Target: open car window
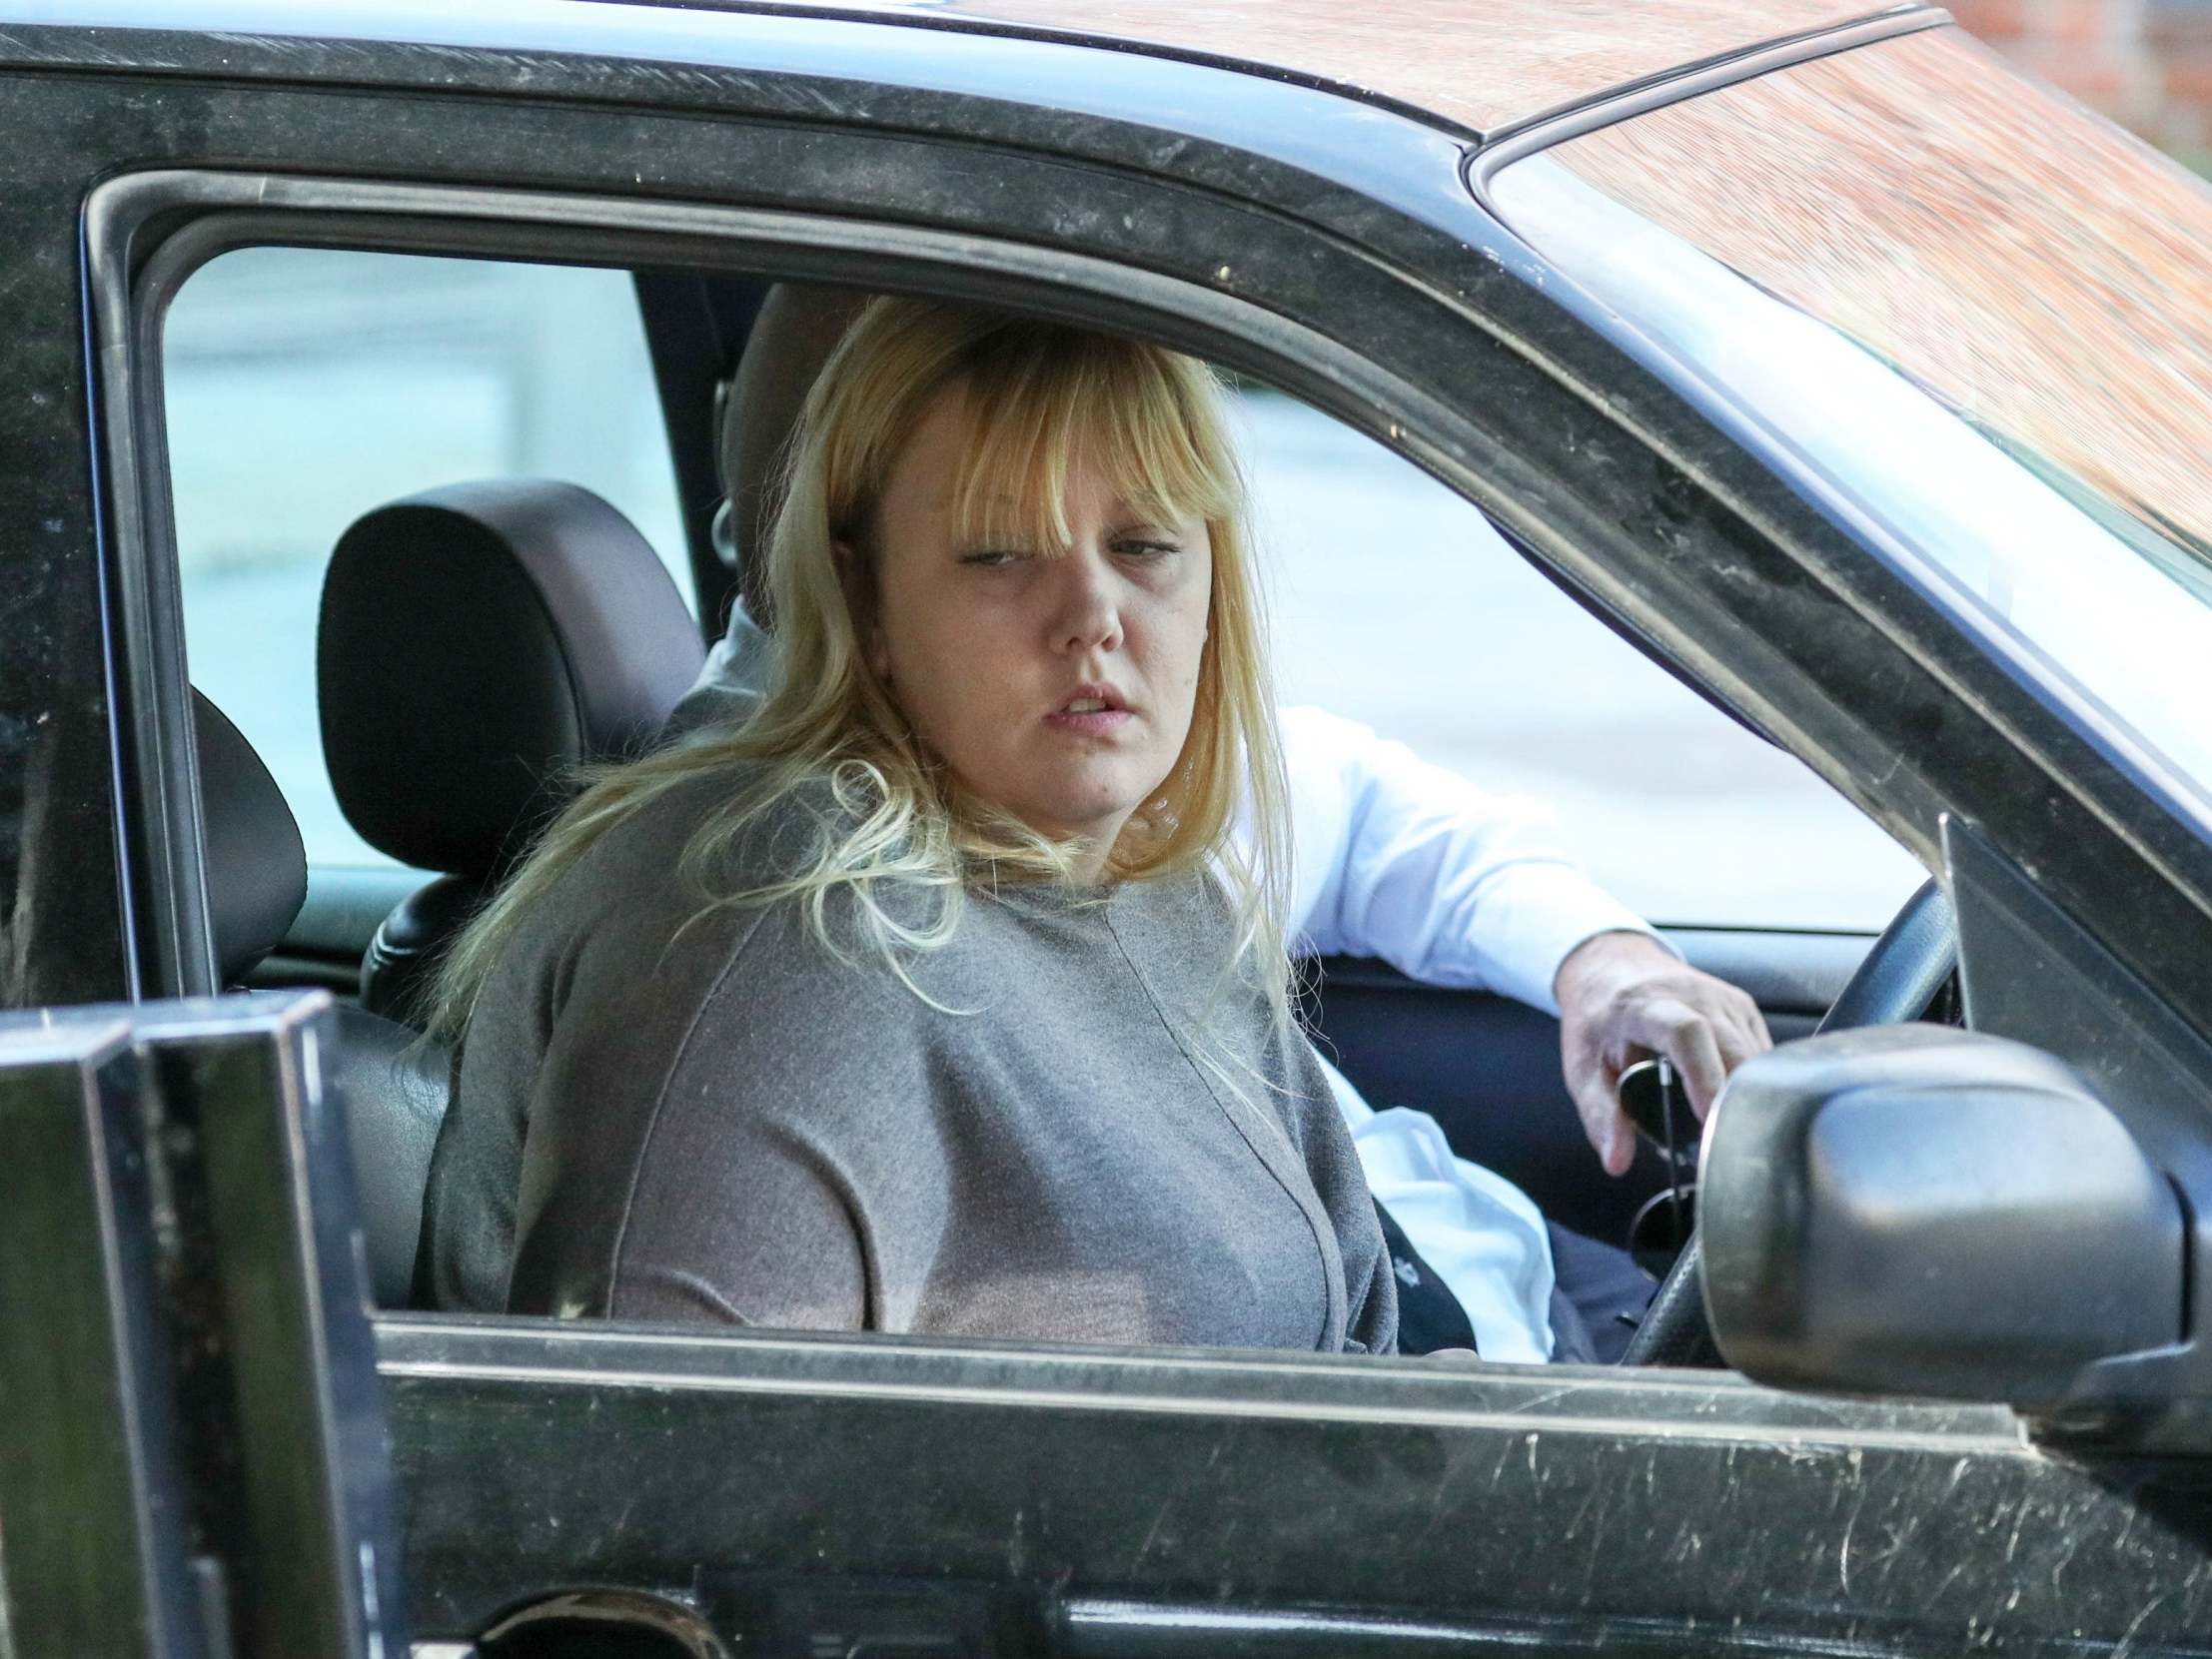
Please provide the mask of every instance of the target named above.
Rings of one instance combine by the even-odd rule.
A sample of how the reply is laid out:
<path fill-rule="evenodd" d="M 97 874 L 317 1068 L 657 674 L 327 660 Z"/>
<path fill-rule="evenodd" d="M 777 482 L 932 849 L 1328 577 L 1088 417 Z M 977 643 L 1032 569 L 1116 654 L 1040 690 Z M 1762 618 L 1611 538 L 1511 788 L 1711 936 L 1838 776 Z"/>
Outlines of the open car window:
<path fill-rule="evenodd" d="M 347 824 L 329 788 L 317 727 L 314 647 L 317 594 L 332 546 L 359 513 L 419 490 L 464 479 L 537 475 L 583 484 L 625 512 L 689 594 L 667 448 L 629 280 L 623 272 L 378 253 L 269 248 L 235 251 L 194 275 L 171 305 L 164 378 L 188 636 L 195 682 L 241 726 L 285 789 L 315 865 L 391 862 Z M 1918 866 L 1792 757 L 1756 739 L 1592 620 L 1505 544 L 1479 509 L 1378 443 L 1292 398 L 1240 379 L 1240 403 L 1272 595 L 1279 695 L 1360 721 L 1491 791 L 1550 803 L 1560 844 L 1633 908 L 1663 922 L 1726 927 L 1877 929 L 1921 876 Z"/>
<path fill-rule="evenodd" d="M 286 985 L 305 959 L 370 1012 L 414 1022 L 406 994 L 375 981 L 410 928 L 400 900 L 439 871 L 475 881 L 479 868 L 408 857 L 373 885 L 332 879 L 332 865 L 393 862 L 341 813 L 321 745 L 316 623 L 335 543 L 364 513 L 433 488 L 516 476 L 588 487 L 646 538 L 682 589 L 667 430 L 659 415 L 630 279 L 620 271 L 357 252 L 257 248 L 220 257 L 185 280 L 167 319 L 165 379 L 191 675 L 262 756 L 298 819 L 325 901 L 254 985 Z M 1708 929 L 1874 931 L 1925 874 L 1806 766 L 1705 703 L 1545 580 L 1468 499 L 1343 421 L 1245 374 L 1226 374 L 1234 425 L 1249 471 L 1279 699 L 1357 721 L 1533 818 L 1533 844 L 1567 853 L 1644 917 Z M 1563 1098 L 1555 1028 L 1527 1008 L 1506 1035 L 1470 1031 L 1463 1008 L 1419 1037 L 1385 1039 L 1399 993 L 1359 989 L 1339 975 L 1327 1041 L 1361 1090 L 1435 1114 L 1461 1150 L 1599 1238 L 1620 1242 L 1645 1186 L 1604 1182 Z M 1469 1090 L 1460 1057 L 1485 1043 L 1497 1081 Z M 1389 957 L 1382 935 L 1357 934 L 1320 949 Z M 240 462 L 249 452 L 284 483 L 256 495 Z M 1768 1011 L 1782 1030 L 1819 1012 L 1790 1001 Z M 435 588 L 412 588 L 414 613 L 432 627 Z M 409 809 L 418 822 L 442 809 L 429 789 Z M 1544 982 L 1495 988 L 1541 999 Z M 479 694 L 515 703 L 510 680 Z"/>
<path fill-rule="evenodd" d="M 558 488 L 584 484 L 646 538 L 680 583 L 667 428 L 653 404 L 636 302 L 624 273 L 535 264 L 268 248 L 226 254 L 186 279 L 168 317 L 167 396 L 192 677 L 262 753 L 301 824 L 327 898 L 345 888 L 351 909 L 319 911 L 287 960 L 262 965 L 250 982 L 280 986 L 307 956 L 369 1013 L 419 1025 L 423 1006 L 389 971 L 396 960 L 435 960 L 453 934 L 416 923 L 480 881 L 488 864 L 406 856 L 441 803 L 413 779 L 456 776 L 434 730 L 535 693 L 459 662 L 460 703 L 432 696 L 372 740 L 421 763 L 382 766 L 385 788 L 409 793 L 414 824 L 380 852 L 340 813 L 319 739 L 316 617 L 336 541 L 365 513 L 429 489 L 522 475 Z M 1262 579 L 1270 587 L 1277 700 L 1353 720 L 1501 800 L 1497 820 L 1533 821 L 1528 863 L 1553 868 L 1562 850 L 1637 912 L 1665 924 L 1753 934 L 1874 932 L 1925 875 L 1914 861 L 1799 762 L 1727 717 L 1606 628 L 1527 562 L 1469 499 L 1349 424 L 1247 374 L 1223 373 L 1251 481 Z M 1401 992 L 1339 973 L 1324 1037 L 1357 1088 L 1435 1116 L 1451 1149 L 1536 1196 L 1517 1225 L 1542 1241 L 1543 1214 L 1620 1244 L 1653 1181 L 1604 1182 L 1564 1096 L 1556 1029 L 1542 1013 L 1558 954 L 1534 964 L 1498 956 L 1490 980 L 1451 980 L 1450 989 L 1501 993 L 1454 1004 L 1417 1039 L 1398 1026 Z M 1791 988 L 1768 1012 L 1784 1033 L 1816 1018 L 1830 958 L 1793 950 L 1767 965 L 1754 948 L 1749 968 Z M 373 886 L 331 882 L 328 866 L 396 858 L 446 880 L 407 899 L 405 870 Z M 1319 952 L 1405 963 L 1415 956 L 1381 926 L 1340 928 Z M 246 513 L 237 471 L 248 453 L 289 480 L 265 517 Z M 272 291 L 313 323 L 242 348 Z M 1494 1357 L 1543 1358 L 1540 1311 L 1521 1334 L 1486 1348 Z M 431 623 L 435 586 L 388 627 Z M 1482 1051 L 1490 1080 L 1470 1088 L 1463 1057 Z M 704 424 L 672 440 L 710 451 L 718 439 Z M 394 1307 L 409 1294 L 403 1265 L 383 1292 Z M 401 1261 L 411 1237 L 387 1240 L 380 1260 Z"/>

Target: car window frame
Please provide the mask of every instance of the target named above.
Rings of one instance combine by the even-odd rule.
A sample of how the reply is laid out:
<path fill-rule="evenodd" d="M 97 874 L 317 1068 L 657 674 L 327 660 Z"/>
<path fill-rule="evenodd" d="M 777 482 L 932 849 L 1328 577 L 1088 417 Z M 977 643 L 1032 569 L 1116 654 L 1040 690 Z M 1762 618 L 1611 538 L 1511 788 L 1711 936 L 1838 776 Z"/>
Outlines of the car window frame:
<path fill-rule="evenodd" d="M 103 210 L 168 222 L 169 234 L 136 267 L 131 300 L 137 361 L 129 381 L 147 411 L 161 411 L 160 332 L 167 302 L 208 262 L 239 247 L 276 243 L 382 252 L 576 262 L 622 269 L 679 266 L 765 278 L 908 284 L 923 291 L 1029 305 L 1082 322 L 1119 321 L 1306 393 L 1370 429 L 1419 405 L 1422 395 L 1361 359 L 1353 349 L 1232 296 L 1105 261 L 1007 243 L 986 254 L 972 235 L 819 214 L 790 215 L 701 204 L 652 204 L 462 187 L 438 189 L 368 180 L 288 180 L 217 173 L 174 173 L 104 186 Z M 159 417 L 114 425 L 134 445 L 116 468 L 146 479 L 140 520 L 148 559 L 174 570 L 176 551 L 166 503 L 166 460 Z M 198 792 L 188 770 L 173 770 L 169 822 L 192 822 L 195 840 L 177 839 L 166 849 L 171 869 L 197 845 Z M 148 580 L 136 615 L 124 607 L 127 637 L 174 625 L 158 609 L 162 584 Z M 1664 662 L 1674 676 L 1711 694 L 1682 664 L 1665 659 L 1646 629 L 1603 611 L 1599 619 Z M 1525 534 L 1511 542 L 1576 597 L 1585 597 Z M 172 680 L 156 699 L 185 697 L 182 645 L 158 659 Z M 214 983 L 186 978 L 170 994 L 204 994 Z M 180 203 L 197 197 L 203 212 L 182 213 Z"/>

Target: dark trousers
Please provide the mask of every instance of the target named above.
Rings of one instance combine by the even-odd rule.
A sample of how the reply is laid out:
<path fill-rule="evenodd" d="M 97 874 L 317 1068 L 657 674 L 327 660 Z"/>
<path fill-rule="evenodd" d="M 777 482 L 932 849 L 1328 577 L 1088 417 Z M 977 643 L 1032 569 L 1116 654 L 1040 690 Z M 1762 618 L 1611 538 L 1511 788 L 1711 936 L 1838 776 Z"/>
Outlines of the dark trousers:
<path fill-rule="evenodd" d="M 1658 1288 L 1658 1282 L 1642 1270 L 1625 1249 L 1596 1241 L 1547 1222 L 1556 1270 L 1551 1319 L 1555 1336 L 1554 1362 L 1613 1363 L 1620 1359 Z"/>

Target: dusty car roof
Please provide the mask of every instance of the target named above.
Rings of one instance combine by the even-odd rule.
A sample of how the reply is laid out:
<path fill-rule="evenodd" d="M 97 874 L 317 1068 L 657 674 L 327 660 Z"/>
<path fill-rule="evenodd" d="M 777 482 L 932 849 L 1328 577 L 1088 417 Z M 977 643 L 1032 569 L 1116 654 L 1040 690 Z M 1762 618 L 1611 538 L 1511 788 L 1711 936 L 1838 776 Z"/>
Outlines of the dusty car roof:
<path fill-rule="evenodd" d="M 1385 97 L 1464 128 L 1487 132 L 1651 75 L 1872 17 L 1925 12 L 1920 4 L 1870 5 L 1850 0 L 1367 0 L 1358 6 L 1335 0 L 949 0 L 898 10 L 912 19 L 992 22 L 1119 39 L 1288 73 L 1300 79 Z M 890 7 L 860 4 L 853 11 L 887 16 Z"/>
<path fill-rule="evenodd" d="M 1870 6 L 1863 0 L 1373 0 L 1357 7 L 1338 0 L 0 0 L 0 19 L 13 23 L 147 29 L 256 37 L 328 38 L 574 51 L 710 62 L 719 42 L 771 18 L 866 21 L 889 29 L 976 30 L 1155 51 L 1383 102 L 1464 134 L 1485 136 L 1644 79 L 1860 24 L 1876 27 L 1942 23 L 1948 15 L 1921 0 Z"/>

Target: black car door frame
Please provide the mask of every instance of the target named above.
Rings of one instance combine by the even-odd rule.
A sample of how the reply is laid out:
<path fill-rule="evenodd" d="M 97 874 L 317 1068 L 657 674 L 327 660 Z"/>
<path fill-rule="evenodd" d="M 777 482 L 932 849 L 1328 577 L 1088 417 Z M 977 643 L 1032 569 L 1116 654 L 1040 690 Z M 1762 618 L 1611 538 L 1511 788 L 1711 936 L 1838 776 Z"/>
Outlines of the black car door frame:
<path fill-rule="evenodd" d="M 1484 1639 L 1680 1652 L 1849 1640 L 1902 1649 L 2053 1632 L 2186 1644 L 2205 1594 L 2199 1505 L 2171 1465 L 2072 1464 L 2033 1447 L 2004 1410 L 1788 1398 L 1727 1377 L 1442 1368 L 1381 1361 L 633 1330 L 422 1317 L 383 1320 L 379 1339 L 412 1514 L 408 1555 L 425 1633 L 468 1634 L 529 1599 L 579 1582 L 676 1591 L 728 1627 L 770 1628 L 791 1596 L 892 1607 L 952 1585 L 1070 1652 L 1417 1651 Z M 291 84 L 314 55 L 264 53 L 249 41 L 172 82 L 25 75 L 6 121 L 69 134 L 39 208 L 117 174 L 84 222 L 99 335 L 105 550 L 112 567 L 160 555 L 158 514 L 133 528 L 117 494 L 145 482 L 146 428 L 113 404 L 140 346 L 130 287 L 217 208 L 351 215 L 384 190 L 379 232 L 431 221 L 441 251 L 513 249 L 520 224 L 547 250 L 635 264 L 641 235 L 787 275 L 834 279 L 861 226 L 872 281 L 899 261 L 910 281 L 1135 327 L 1270 378 L 1383 438 L 1478 500 L 1577 587 L 1805 755 L 1924 852 L 1943 807 L 2019 832 L 2033 852 L 2053 821 L 2094 836 L 2125 863 L 2105 885 L 2138 903 L 2175 898 L 2141 805 L 2086 769 L 2037 825 L 2009 803 L 2063 766 L 2071 739 L 1880 567 L 1729 425 L 1651 377 L 1542 284 L 1512 240 L 1470 215 L 1455 236 L 1294 168 L 958 97 L 886 134 L 850 83 L 813 77 L 703 79 L 686 101 L 643 70 L 354 50 L 350 78 L 427 83 L 392 98 Z M 116 584 L 118 793 L 137 900 L 181 905 L 138 958 L 148 993 L 184 990 L 193 960 L 190 754 L 160 723 L 183 699 L 181 631 L 152 571 Z M 1957 1568 L 1936 1584 L 1897 1576 L 1929 1558 Z M 32 218 L 34 245 L 51 261 L 58 227 Z M 626 157 L 667 158 L 645 190 Z M 2058 874 L 2092 881 L 2071 845 Z M 171 74 L 203 45 L 166 48 Z M 564 74 L 593 96 L 561 105 Z"/>

